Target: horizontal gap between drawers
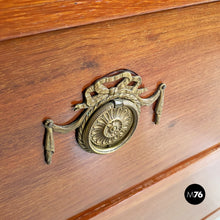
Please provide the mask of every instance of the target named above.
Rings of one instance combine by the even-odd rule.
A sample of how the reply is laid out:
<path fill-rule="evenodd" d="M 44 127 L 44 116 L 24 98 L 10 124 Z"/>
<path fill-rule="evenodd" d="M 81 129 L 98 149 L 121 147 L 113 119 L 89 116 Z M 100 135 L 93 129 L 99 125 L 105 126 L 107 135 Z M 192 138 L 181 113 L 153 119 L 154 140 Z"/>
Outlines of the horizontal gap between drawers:
<path fill-rule="evenodd" d="M 111 197 L 84 211 L 79 213 L 73 217 L 69 218 L 69 220 L 73 220 L 88 219 L 93 217 L 97 215 L 114 206 L 123 201 L 147 188 L 168 177 L 189 166 L 198 161 L 220 149 L 220 143 L 207 149 L 171 167 L 137 184 Z M 210 213 L 210 215 L 219 210 L 220 208 Z M 207 216 L 203 219 L 205 219 L 210 216 Z"/>

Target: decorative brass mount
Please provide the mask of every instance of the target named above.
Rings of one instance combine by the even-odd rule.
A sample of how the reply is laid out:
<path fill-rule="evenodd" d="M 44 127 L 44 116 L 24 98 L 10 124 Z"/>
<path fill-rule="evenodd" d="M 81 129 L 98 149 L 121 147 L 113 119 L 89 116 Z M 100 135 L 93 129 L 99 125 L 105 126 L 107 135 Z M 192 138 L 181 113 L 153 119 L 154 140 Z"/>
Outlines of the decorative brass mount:
<path fill-rule="evenodd" d="M 52 156 L 55 151 L 53 135 L 53 132 L 66 133 L 76 129 L 76 137 L 77 141 L 82 148 L 83 149 L 88 152 L 100 154 L 107 154 L 115 151 L 128 141 L 128 140 L 132 135 L 136 128 L 140 112 L 141 106 L 148 106 L 157 101 L 155 108 L 155 124 L 158 124 L 161 116 L 164 100 L 164 90 L 166 86 L 164 83 L 160 84 L 156 91 L 152 96 L 143 99 L 139 95 L 148 90 L 145 88 L 139 88 L 142 81 L 141 77 L 129 70 L 120 70 L 113 72 L 113 75 L 99 79 L 96 82 L 86 89 L 85 94 L 85 102 L 76 105 L 74 110 L 85 109 L 85 110 L 78 119 L 67 125 L 62 126 L 54 124 L 54 123 L 51 119 L 47 119 L 44 123 L 44 127 L 46 128 L 45 143 L 45 160 L 49 165 L 51 162 Z M 113 82 L 119 82 L 116 86 L 109 88 L 104 84 Z"/>

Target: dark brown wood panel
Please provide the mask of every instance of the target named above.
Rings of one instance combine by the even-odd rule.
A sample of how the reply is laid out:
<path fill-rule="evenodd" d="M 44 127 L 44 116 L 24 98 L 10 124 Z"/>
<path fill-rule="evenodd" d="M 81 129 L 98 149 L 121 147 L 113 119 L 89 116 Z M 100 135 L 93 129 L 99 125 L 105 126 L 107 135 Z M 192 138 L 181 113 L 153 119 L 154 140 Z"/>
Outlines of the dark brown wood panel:
<path fill-rule="evenodd" d="M 1 181 L 0 190 L 0 212 L 2 218 L 37 219 L 63 219 L 68 218 L 142 181 L 171 166 L 218 143 L 220 139 L 219 131 L 220 125 L 220 106 L 219 99 L 220 89 L 219 85 L 220 79 L 220 4 L 215 3 L 134 17 L 32 36 L 0 42 L 0 58 L 1 62 L 0 77 L 0 137 L 1 141 L 0 154 L 0 177 Z M 73 112 L 71 105 L 82 100 L 81 91 L 96 79 L 112 71 L 122 68 L 131 69 L 142 76 L 144 86 L 148 87 L 150 95 L 161 81 L 167 84 L 164 109 L 161 122 L 157 127 L 152 121 L 152 108 L 143 107 L 138 127 L 129 143 L 113 154 L 102 156 L 88 153 L 79 148 L 74 137 L 74 133 L 65 134 L 55 134 L 56 153 L 53 157 L 53 163 L 49 166 L 44 163 L 42 140 L 44 132 L 42 121 L 50 116 L 56 123 L 64 123 L 78 114 Z"/>
<path fill-rule="evenodd" d="M 138 219 L 142 220 L 147 219 L 161 220 L 161 215 L 164 220 L 174 219 L 183 220 L 189 219 L 216 220 L 220 213 L 219 211 L 220 203 L 220 176 L 218 175 L 220 171 L 220 149 L 219 151 L 215 152 L 175 174 L 146 189 L 132 197 L 124 201 L 93 218 L 95 220 L 119 220 L 123 219 L 130 220 Z M 204 201 L 197 205 L 192 205 L 187 202 L 184 197 L 184 192 L 187 186 L 196 183 L 202 185 L 205 190 L 206 194 Z"/>
<path fill-rule="evenodd" d="M 106 20 L 120 18 L 129 16 L 174 8 L 210 2 L 214 0 L 181 0 L 177 1 L 171 0 L 162 1 L 162 0 L 157 1 L 149 0 L 140 1 L 130 0 L 97 0 L 95 1 L 87 0 L 76 1 L 64 0 L 8 0 L 8 1 L 0 0 L 0 40 L 8 39 L 23 36 L 59 29 L 71 27 Z"/>

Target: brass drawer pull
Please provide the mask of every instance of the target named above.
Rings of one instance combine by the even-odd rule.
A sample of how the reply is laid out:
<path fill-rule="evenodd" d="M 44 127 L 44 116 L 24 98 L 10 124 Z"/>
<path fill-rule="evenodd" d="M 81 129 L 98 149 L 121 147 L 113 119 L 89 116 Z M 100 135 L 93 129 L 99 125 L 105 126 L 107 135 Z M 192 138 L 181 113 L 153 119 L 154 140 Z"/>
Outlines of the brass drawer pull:
<path fill-rule="evenodd" d="M 164 90 L 166 86 L 164 83 L 160 84 L 156 91 L 152 96 L 143 99 L 139 95 L 148 90 L 145 88 L 139 88 L 142 81 L 141 77 L 129 70 L 118 70 L 113 73 L 113 75 L 99 79 L 96 82 L 86 89 L 85 94 L 85 102 L 76 105 L 74 109 L 76 110 L 81 109 L 85 109 L 85 110 L 78 119 L 67 125 L 62 126 L 54 124 L 54 123 L 51 119 L 47 119 L 44 123 L 46 129 L 45 144 L 45 160 L 49 165 L 51 162 L 52 156 L 55 151 L 53 135 L 53 132 L 66 133 L 76 129 L 76 137 L 77 141 L 82 148 L 83 149 L 88 152 L 100 154 L 107 154 L 115 151 L 128 141 L 128 140 L 132 135 L 136 128 L 140 112 L 141 106 L 148 106 L 157 101 L 155 109 L 155 123 L 158 124 L 160 119 L 164 101 Z M 119 81 L 118 85 L 109 88 L 104 84 L 111 83 Z"/>

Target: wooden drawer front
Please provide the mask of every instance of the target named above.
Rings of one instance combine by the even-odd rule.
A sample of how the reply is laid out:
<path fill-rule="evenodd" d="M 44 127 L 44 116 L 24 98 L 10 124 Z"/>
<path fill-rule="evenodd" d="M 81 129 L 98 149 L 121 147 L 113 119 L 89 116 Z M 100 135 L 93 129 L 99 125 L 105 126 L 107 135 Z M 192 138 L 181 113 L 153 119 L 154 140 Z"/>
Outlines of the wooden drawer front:
<path fill-rule="evenodd" d="M 3 217 L 17 217 L 25 219 L 61 219 L 70 217 L 127 188 L 219 142 L 220 115 L 219 88 L 220 76 L 220 3 L 213 3 L 204 5 L 168 11 L 91 25 L 0 42 L 0 49 L 1 70 L 0 79 L 0 89 L 1 111 L 0 116 L 1 130 L 0 134 L 1 142 L 0 154 L 1 180 L 0 196 L 5 202 L 0 204 L 0 212 Z M 78 147 L 73 133 L 65 134 L 55 134 L 56 152 L 53 158 L 53 163 L 49 166 L 45 164 L 43 155 L 42 140 L 44 133 L 42 121 L 47 118 L 51 118 L 57 123 L 62 123 L 70 120 L 78 114 L 72 111 L 71 105 L 82 101 L 81 92 L 96 79 L 110 72 L 122 68 L 126 68 L 134 71 L 142 77 L 144 86 L 148 87 L 150 95 L 161 81 L 167 84 L 165 95 L 165 103 L 161 123 L 157 126 L 152 123 L 152 108 L 143 107 L 138 126 L 132 138 L 123 148 L 112 154 L 102 156 L 88 153 Z"/>
<path fill-rule="evenodd" d="M 175 174 L 163 180 L 151 187 L 144 190 L 140 193 L 100 214 L 93 218 L 95 220 L 118 220 L 122 219 L 131 220 L 138 219 L 142 220 L 149 219 L 159 220 L 164 219 L 164 220 L 175 219 L 183 220 L 188 219 L 215 220 L 220 216 L 220 187 L 219 189 L 220 182 L 220 177 L 218 174 L 220 171 L 220 151 L 218 151 L 213 153 Z M 198 205 L 192 205 L 187 202 L 184 197 L 184 191 L 188 185 L 199 181 L 200 186 L 201 184 L 205 190 L 206 194 L 204 201 Z"/>
<path fill-rule="evenodd" d="M 1 30 L 0 35 L 0 40 L 13 38 L 59 29 L 92 23 L 100 21 L 126 17 L 152 12 L 166 10 L 171 8 L 175 8 L 204 3 L 212 2 L 215 0 L 181 0 L 175 1 L 171 0 L 156 2 L 152 0 L 143 0 L 137 3 L 135 0 L 107 0 L 97 1 L 83 0 L 79 2 L 75 1 L 75 2 L 67 0 L 58 1 L 46 0 L 11 0 L 2 2 L 1 3 L 0 26 Z"/>

